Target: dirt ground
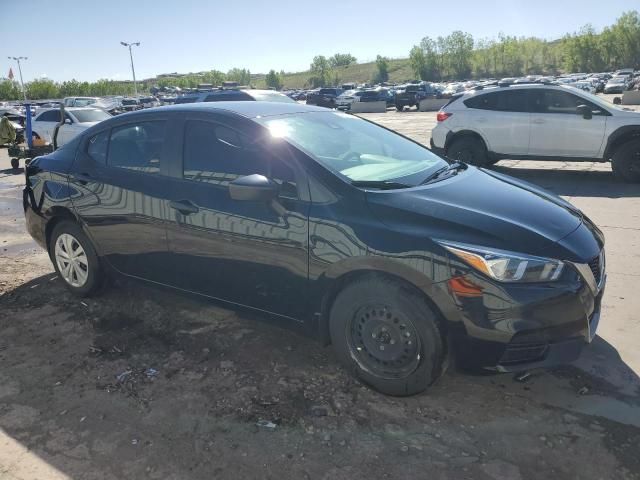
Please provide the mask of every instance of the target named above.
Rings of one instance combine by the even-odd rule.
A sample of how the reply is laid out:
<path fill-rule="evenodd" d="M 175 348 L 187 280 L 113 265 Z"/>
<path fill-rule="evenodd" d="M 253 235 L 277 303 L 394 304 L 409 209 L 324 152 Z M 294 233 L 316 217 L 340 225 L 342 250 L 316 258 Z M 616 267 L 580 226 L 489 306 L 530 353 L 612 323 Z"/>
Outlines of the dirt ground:
<path fill-rule="evenodd" d="M 522 383 L 510 375 L 473 375 L 452 369 L 427 393 L 409 398 L 386 397 L 356 383 L 337 363 L 329 348 L 257 317 L 135 283 L 116 281 L 102 296 L 82 301 L 70 295 L 55 276 L 47 257 L 25 233 L 21 202 L 22 173 L 10 170 L 6 149 L 0 149 L 0 480 L 71 479 L 379 479 L 640 479 L 640 355 L 637 347 L 640 336 L 638 284 L 640 277 L 640 187 L 613 182 L 608 165 L 501 161 L 498 168 L 549 188 L 582 208 L 607 234 L 609 277 L 599 335 L 575 364 L 551 371 L 535 371 Z M 426 143 L 435 118 L 433 113 L 389 113 L 370 117 Z"/>

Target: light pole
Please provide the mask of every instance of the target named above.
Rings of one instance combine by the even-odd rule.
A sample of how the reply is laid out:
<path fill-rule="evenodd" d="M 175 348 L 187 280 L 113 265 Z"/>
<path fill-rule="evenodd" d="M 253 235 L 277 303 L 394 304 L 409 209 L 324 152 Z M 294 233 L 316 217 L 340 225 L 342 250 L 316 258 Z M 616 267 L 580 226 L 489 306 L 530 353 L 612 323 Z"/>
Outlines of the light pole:
<path fill-rule="evenodd" d="M 120 41 L 121 45 L 128 47 L 130 55 L 132 72 L 133 75 L 134 87 L 135 96 L 137 97 L 137 85 L 136 81 L 134 65 L 132 53 L 132 46 L 140 46 L 140 42 L 136 42 L 128 43 Z"/>
<path fill-rule="evenodd" d="M 18 65 L 19 72 L 21 85 L 23 93 L 24 98 L 25 102 L 27 100 L 26 95 L 26 91 L 24 87 L 23 78 L 21 69 L 21 65 L 20 61 L 22 60 L 26 60 L 29 58 L 27 57 L 22 57 L 24 56 L 17 57 L 13 57 L 9 56 L 8 58 L 16 61 Z"/>

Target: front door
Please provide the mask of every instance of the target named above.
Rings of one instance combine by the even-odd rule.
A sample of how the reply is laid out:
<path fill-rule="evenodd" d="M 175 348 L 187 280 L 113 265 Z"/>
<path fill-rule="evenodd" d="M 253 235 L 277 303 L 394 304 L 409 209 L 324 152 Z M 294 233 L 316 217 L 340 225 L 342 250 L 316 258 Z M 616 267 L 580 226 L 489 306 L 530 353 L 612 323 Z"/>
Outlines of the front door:
<path fill-rule="evenodd" d="M 562 90 L 546 88 L 542 89 L 532 89 L 530 94 L 531 128 L 529 155 L 565 157 L 595 158 L 599 156 L 604 138 L 607 118 L 609 114 L 600 107 L 575 94 Z M 587 105 L 592 111 L 592 116 L 589 120 L 576 113 L 576 108 L 580 105 Z"/>
<path fill-rule="evenodd" d="M 168 251 L 166 229 L 169 213 L 166 196 L 169 188 L 168 161 L 173 152 L 171 147 L 175 141 L 169 119 L 165 117 L 142 119 L 107 129 L 88 138 L 80 148 L 70 176 L 70 186 L 79 193 L 71 195 L 76 212 L 85 225 L 101 256 L 121 273 L 163 283 L 168 275 L 166 270 Z"/>
<path fill-rule="evenodd" d="M 308 187 L 295 162 L 283 150 L 281 156 L 260 139 L 259 126 L 210 114 L 192 115 L 184 123 L 183 165 L 176 172 L 171 191 L 173 221 L 168 230 L 174 273 L 173 284 L 183 289 L 231 302 L 290 317 L 300 319 L 306 307 L 308 264 L 308 201 L 301 199 L 300 190 Z M 259 173 L 272 179 L 280 185 L 280 193 L 277 199 L 267 202 L 231 200 L 228 188 L 230 182 L 239 177 Z"/>

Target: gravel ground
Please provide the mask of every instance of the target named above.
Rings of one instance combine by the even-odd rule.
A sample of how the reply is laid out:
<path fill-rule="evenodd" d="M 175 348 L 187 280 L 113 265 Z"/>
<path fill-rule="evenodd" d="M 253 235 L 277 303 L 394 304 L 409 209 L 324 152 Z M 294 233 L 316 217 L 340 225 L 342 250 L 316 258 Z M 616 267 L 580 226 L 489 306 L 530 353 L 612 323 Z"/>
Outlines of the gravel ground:
<path fill-rule="evenodd" d="M 130 478 L 185 479 L 237 478 L 354 479 L 364 478 L 501 479 L 640 479 L 640 359 L 638 351 L 640 299 L 635 295 L 640 275 L 640 187 L 612 182 L 609 165 L 502 161 L 496 167 L 553 190 L 581 207 L 607 234 L 609 277 L 599 335 L 576 364 L 551 371 L 536 371 L 523 383 L 508 375 L 472 375 L 451 369 L 428 393 L 409 398 L 384 397 L 356 383 L 340 368 L 330 350 L 266 320 L 139 284 L 118 281 L 97 298 L 81 301 L 68 294 L 54 274 L 47 257 L 26 235 L 21 208 L 22 173 L 10 170 L 5 148 L 0 150 L 0 479 L 113 479 Z M 366 116 L 426 143 L 435 119 L 434 113 L 392 112 Z"/>

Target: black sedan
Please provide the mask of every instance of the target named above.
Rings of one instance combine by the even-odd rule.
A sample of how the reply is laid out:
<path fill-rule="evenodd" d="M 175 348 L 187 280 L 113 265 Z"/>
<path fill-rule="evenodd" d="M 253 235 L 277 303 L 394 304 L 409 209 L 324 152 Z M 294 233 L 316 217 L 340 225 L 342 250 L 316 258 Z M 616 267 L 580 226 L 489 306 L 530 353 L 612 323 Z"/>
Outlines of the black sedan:
<path fill-rule="evenodd" d="M 250 309 L 295 325 L 334 348 L 340 361 L 358 378 L 382 392 L 397 396 L 422 392 L 442 374 L 451 355 L 469 367 L 506 371 L 553 365 L 574 360 L 595 335 L 605 281 L 603 235 L 583 213 L 560 198 L 514 178 L 457 162 L 449 163 L 413 141 L 360 118 L 338 112 L 290 103 L 225 102 L 178 105 L 119 115 L 88 129 L 56 152 L 33 160 L 26 170 L 24 205 L 28 231 L 49 253 L 58 275 L 77 296 L 96 293 L 107 271 Z"/>

